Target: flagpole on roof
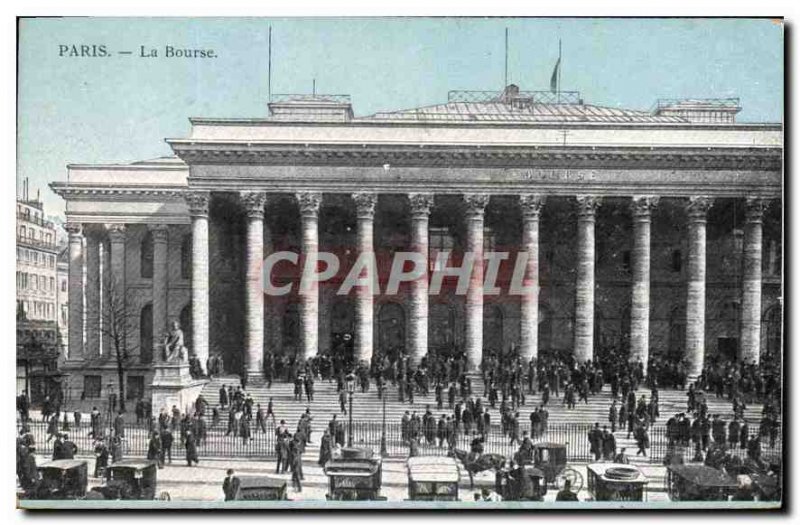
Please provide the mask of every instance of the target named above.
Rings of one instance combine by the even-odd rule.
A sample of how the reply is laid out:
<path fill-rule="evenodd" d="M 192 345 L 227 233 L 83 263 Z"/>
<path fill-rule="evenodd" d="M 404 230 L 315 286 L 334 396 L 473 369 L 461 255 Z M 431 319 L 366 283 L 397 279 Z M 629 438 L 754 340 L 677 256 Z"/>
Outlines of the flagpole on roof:
<path fill-rule="evenodd" d="M 503 90 L 508 86 L 508 36 L 509 36 L 508 32 L 508 28 L 506 26 L 505 31 L 505 59 L 504 80 Z"/>
<path fill-rule="evenodd" d="M 557 92 L 558 102 L 561 103 L 561 74 L 562 66 L 561 62 L 562 54 L 562 49 L 561 40 L 559 37 L 559 53 L 558 62 L 559 66 L 558 71 L 558 79 Z"/>

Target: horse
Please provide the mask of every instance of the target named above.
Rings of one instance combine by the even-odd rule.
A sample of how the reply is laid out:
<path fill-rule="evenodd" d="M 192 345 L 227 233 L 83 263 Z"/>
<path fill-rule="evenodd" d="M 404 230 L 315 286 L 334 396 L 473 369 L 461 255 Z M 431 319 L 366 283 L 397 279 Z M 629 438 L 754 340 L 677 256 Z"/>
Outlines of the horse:
<path fill-rule="evenodd" d="M 470 489 L 474 488 L 474 474 L 488 470 L 495 470 L 503 468 L 506 462 L 505 456 L 499 454 L 491 453 L 481 454 L 476 457 L 464 450 L 460 449 L 454 449 L 453 454 L 463 465 L 469 475 L 470 481 Z"/>

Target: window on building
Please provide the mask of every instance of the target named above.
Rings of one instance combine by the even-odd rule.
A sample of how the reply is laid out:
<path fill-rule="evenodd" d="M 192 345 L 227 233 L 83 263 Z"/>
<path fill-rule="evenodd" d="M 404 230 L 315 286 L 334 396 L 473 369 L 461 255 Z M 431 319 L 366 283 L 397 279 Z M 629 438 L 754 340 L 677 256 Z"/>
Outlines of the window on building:
<path fill-rule="evenodd" d="M 673 250 L 671 256 L 671 270 L 674 272 L 680 272 L 682 269 L 682 255 L 681 250 Z"/>
<path fill-rule="evenodd" d="M 623 268 L 626 272 L 630 272 L 631 268 L 631 251 L 629 250 L 625 250 L 622 254 L 622 262 Z"/>
<path fill-rule="evenodd" d="M 437 257 L 439 253 L 447 251 L 448 252 L 452 252 L 454 247 L 454 238 L 447 227 L 440 228 L 430 228 L 429 233 L 429 257 L 431 270 L 443 269 L 445 267 L 437 268 Z"/>
<path fill-rule="evenodd" d="M 85 375 L 84 378 L 84 394 L 86 398 L 101 398 L 101 390 L 102 380 L 101 376 L 91 375 Z"/>
<path fill-rule="evenodd" d="M 181 279 L 189 279 L 191 276 L 192 242 L 192 235 L 184 235 L 181 246 Z"/>
<path fill-rule="evenodd" d="M 20 229 L 20 236 L 23 238 L 25 238 L 27 234 L 27 231 L 25 226 L 21 226 Z"/>
<path fill-rule="evenodd" d="M 128 375 L 126 382 L 126 399 L 133 400 L 140 399 L 144 397 L 144 376 L 138 375 Z"/>
<path fill-rule="evenodd" d="M 150 279 L 153 277 L 153 256 L 154 258 L 153 249 L 153 241 L 151 232 L 148 231 L 143 238 L 140 245 L 140 277 Z"/>
<path fill-rule="evenodd" d="M 61 292 L 66 292 L 67 290 L 67 282 L 66 280 L 62 280 L 61 283 Z"/>
<path fill-rule="evenodd" d="M 49 288 L 50 292 L 54 292 L 55 290 L 55 279 L 52 277 L 50 277 L 49 280 Z"/>

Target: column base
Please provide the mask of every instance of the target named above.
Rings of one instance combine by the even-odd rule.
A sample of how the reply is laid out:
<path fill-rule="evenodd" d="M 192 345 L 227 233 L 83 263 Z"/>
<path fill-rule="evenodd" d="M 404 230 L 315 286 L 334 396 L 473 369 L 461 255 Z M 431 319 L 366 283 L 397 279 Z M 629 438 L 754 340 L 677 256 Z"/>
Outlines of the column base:
<path fill-rule="evenodd" d="M 266 380 L 261 372 L 254 372 L 246 371 L 243 378 L 245 389 L 249 388 L 253 386 L 262 386 L 266 384 Z"/>
<path fill-rule="evenodd" d="M 190 376 L 188 363 L 160 363 L 153 366 L 155 374 L 153 379 L 151 400 L 154 414 L 158 413 L 162 408 L 171 409 L 173 405 L 178 407 L 183 413 L 193 413 L 193 405 L 203 388 L 208 383 L 208 379 L 194 379 Z"/>

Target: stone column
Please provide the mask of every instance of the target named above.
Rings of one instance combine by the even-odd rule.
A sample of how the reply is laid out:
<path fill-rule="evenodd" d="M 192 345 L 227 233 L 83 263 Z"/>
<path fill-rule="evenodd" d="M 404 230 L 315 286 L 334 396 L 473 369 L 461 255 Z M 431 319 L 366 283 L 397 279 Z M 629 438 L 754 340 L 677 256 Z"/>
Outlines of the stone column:
<path fill-rule="evenodd" d="M 102 244 L 96 231 L 86 231 L 86 294 L 86 303 L 85 307 L 86 313 L 86 345 L 84 350 L 85 356 L 98 356 L 101 352 L 101 326 L 100 322 L 101 308 L 100 288 L 101 284 L 100 250 L 102 249 Z"/>
<path fill-rule="evenodd" d="M 409 195 L 411 214 L 411 250 L 422 255 L 425 262 L 425 272 L 422 277 L 411 282 L 410 291 L 410 323 L 409 327 L 410 359 L 412 366 L 417 367 L 428 351 L 428 271 L 429 249 L 429 215 L 434 202 L 434 196 L 429 193 L 414 193 Z"/>
<path fill-rule="evenodd" d="M 740 359 L 745 362 L 758 364 L 760 359 L 761 335 L 761 304 L 763 216 L 768 201 L 754 196 L 746 198 L 742 274 L 742 309 L 740 342 L 741 346 Z"/>
<path fill-rule="evenodd" d="M 466 300 L 466 344 L 467 372 L 479 372 L 482 359 L 483 343 L 483 279 L 484 275 L 483 262 L 484 232 L 484 211 L 489 202 L 489 194 L 465 194 L 464 199 L 466 203 L 467 240 L 466 253 L 472 254 L 474 263 L 472 269 Z"/>
<path fill-rule="evenodd" d="M 688 364 L 687 374 L 690 383 L 695 381 L 702 372 L 704 364 L 705 337 L 706 271 L 706 231 L 707 213 L 712 203 L 712 199 L 708 197 L 696 196 L 690 198 L 687 206 L 689 251 L 688 255 L 686 323 L 686 360 Z"/>
<path fill-rule="evenodd" d="M 168 225 L 150 225 L 153 244 L 153 271 L 152 286 L 153 346 L 154 350 L 163 342 L 168 331 Z M 152 362 L 152 355 L 149 361 L 143 358 L 143 362 Z M 186 346 L 192 343 L 185 341 Z"/>
<path fill-rule="evenodd" d="M 301 192 L 296 194 L 300 209 L 302 232 L 302 248 L 304 264 L 312 268 L 316 268 L 319 247 L 318 228 L 319 209 L 322 198 L 322 194 L 310 192 Z M 303 356 L 307 359 L 313 358 L 318 353 L 319 301 L 319 290 L 317 282 L 309 282 L 306 287 L 300 290 L 300 300 L 303 341 Z"/>
<path fill-rule="evenodd" d="M 632 293 L 630 331 L 630 361 L 634 363 L 641 361 L 646 372 L 649 356 L 649 325 L 650 303 L 650 264 L 651 242 L 651 214 L 658 202 L 658 197 L 652 196 L 634 196 L 631 205 L 633 221 L 632 278 Z"/>
<path fill-rule="evenodd" d="M 84 343 L 83 334 L 84 312 L 84 292 L 83 288 L 84 284 L 83 267 L 84 263 L 82 226 L 78 223 L 67 223 L 66 228 L 69 235 L 69 242 L 68 298 L 69 304 L 68 337 L 69 361 L 81 361 L 84 357 Z"/>
<path fill-rule="evenodd" d="M 595 212 L 600 203 L 599 197 L 587 195 L 580 195 L 576 197 L 578 204 L 577 239 L 577 273 L 575 303 L 574 347 L 574 355 L 577 362 L 581 363 L 593 359 L 594 325 L 595 267 Z"/>
<path fill-rule="evenodd" d="M 366 279 L 371 285 L 356 287 L 356 323 L 355 356 L 356 361 L 369 365 L 372 359 L 373 349 L 373 306 L 372 281 L 376 277 L 372 274 L 378 270 L 371 265 L 367 265 L 360 277 Z M 352 194 L 356 205 L 357 225 L 357 249 L 359 254 L 372 254 L 374 259 L 373 237 L 375 208 L 377 200 L 377 194 L 363 192 Z"/>
<path fill-rule="evenodd" d="M 184 194 L 192 221 L 192 252 L 191 275 L 192 325 L 193 340 L 189 343 L 191 352 L 199 361 L 201 367 L 205 368 L 209 353 L 209 213 L 210 193 L 206 191 L 194 191 Z"/>
<path fill-rule="evenodd" d="M 104 298 L 106 312 L 104 316 L 104 321 L 108 326 L 104 325 L 105 337 L 108 341 L 107 347 L 110 355 L 114 355 L 118 338 L 120 349 L 127 348 L 127 331 L 128 317 L 135 315 L 128 310 L 125 289 L 125 258 L 126 224 L 107 224 L 110 248 L 107 294 Z"/>
<path fill-rule="evenodd" d="M 246 343 L 245 370 L 249 383 L 263 379 L 264 320 L 263 315 L 264 301 L 263 303 L 264 290 L 262 280 L 262 268 L 264 257 L 263 234 L 264 209 L 266 202 L 266 194 L 262 192 L 241 192 L 241 198 L 247 214 L 246 278 Z"/>
<path fill-rule="evenodd" d="M 545 203 L 545 196 L 532 194 L 524 194 L 519 196 L 522 215 L 522 242 L 519 250 L 526 252 L 528 257 L 523 278 L 523 285 L 528 292 L 520 297 L 520 355 L 526 362 L 538 357 L 538 328 L 539 318 L 538 314 L 540 286 L 539 275 L 539 222 L 541 210 Z"/>

